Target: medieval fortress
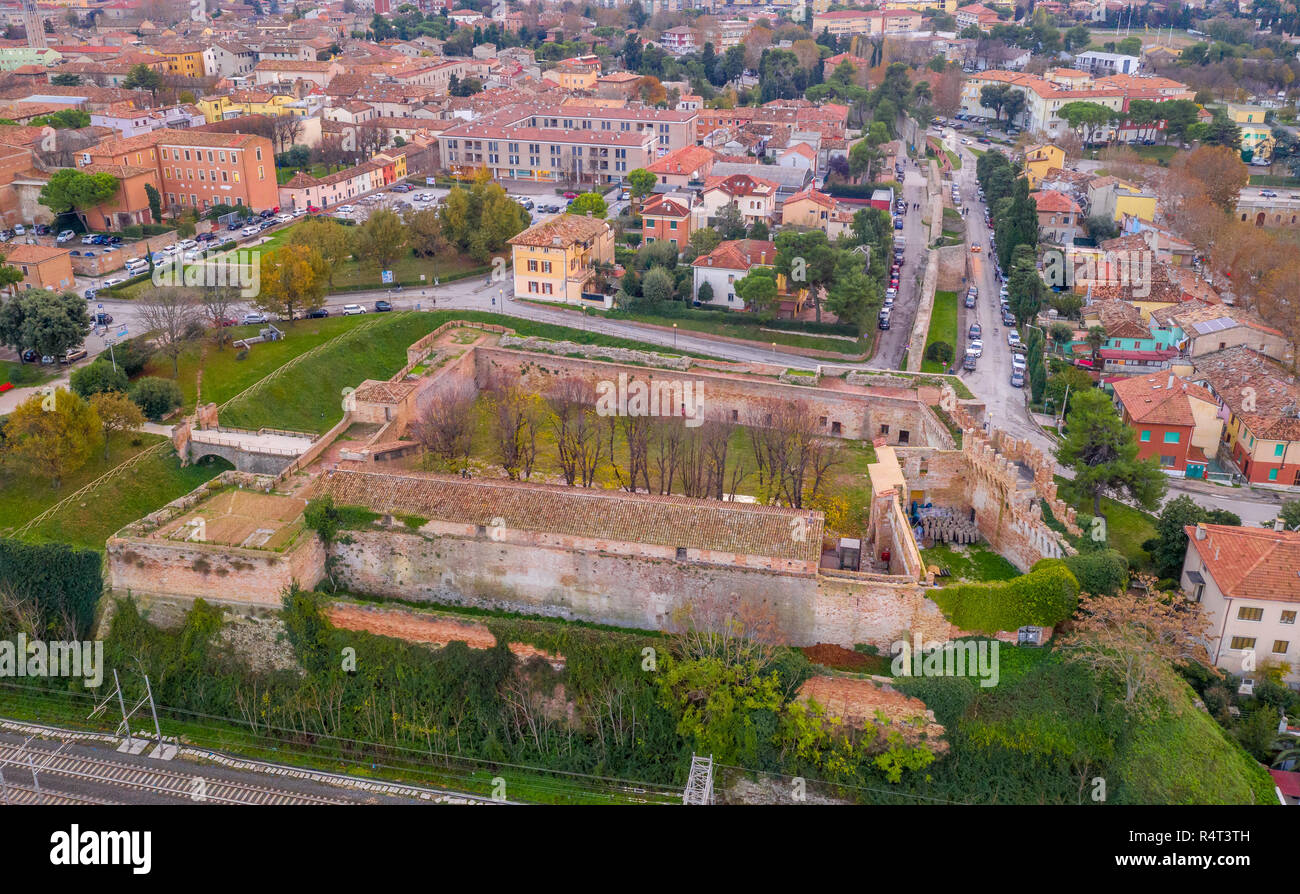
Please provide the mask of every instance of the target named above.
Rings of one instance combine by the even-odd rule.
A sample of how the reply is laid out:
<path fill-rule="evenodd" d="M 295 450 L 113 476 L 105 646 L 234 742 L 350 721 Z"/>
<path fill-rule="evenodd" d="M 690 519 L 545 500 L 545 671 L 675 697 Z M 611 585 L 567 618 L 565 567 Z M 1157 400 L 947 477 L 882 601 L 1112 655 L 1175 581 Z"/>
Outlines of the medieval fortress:
<path fill-rule="evenodd" d="M 325 435 L 223 430 L 211 405 L 176 427 L 173 440 L 184 461 L 219 454 L 237 466 L 182 498 L 124 528 L 107 542 L 113 590 L 171 602 L 201 598 L 232 606 L 276 608 L 291 581 L 314 588 L 327 578 L 339 589 L 372 597 L 475 606 L 644 629 L 670 629 L 676 612 L 703 598 L 761 607 L 790 645 L 873 643 L 883 648 L 901 638 L 947 639 L 957 632 L 927 596 L 934 576 L 922 561 L 908 507 L 939 506 L 950 521 L 925 523 L 926 532 L 957 540 L 983 539 L 1022 570 L 1069 549 L 1042 519 L 1043 504 L 1074 533 L 1074 514 L 1057 498 L 1050 459 L 1024 444 L 983 429 L 983 405 L 958 399 L 942 376 L 927 380 L 866 371 L 798 377 L 781 368 L 518 337 L 504 327 L 450 321 L 409 347 L 406 366 L 388 381 L 365 381 L 344 396 L 344 418 Z M 504 378 L 537 395 L 565 379 L 583 382 L 602 400 L 629 401 L 641 382 L 669 416 L 681 395 L 715 419 L 763 420 L 765 409 L 796 401 L 816 418 L 820 436 L 874 444 L 877 461 L 868 467 L 871 506 L 866 530 L 840 533 L 859 542 L 861 561 L 844 568 L 843 542 L 831 541 L 822 512 L 726 499 L 702 499 L 411 470 L 423 448 L 412 428 L 445 394 L 481 391 Z M 338 506 L 365 510 L 376 522 L 348 530 L 326 546 L 303 522 L 309 500 L 325 494 Z M 957 447 L 948 422 L 963 431 Z"/>

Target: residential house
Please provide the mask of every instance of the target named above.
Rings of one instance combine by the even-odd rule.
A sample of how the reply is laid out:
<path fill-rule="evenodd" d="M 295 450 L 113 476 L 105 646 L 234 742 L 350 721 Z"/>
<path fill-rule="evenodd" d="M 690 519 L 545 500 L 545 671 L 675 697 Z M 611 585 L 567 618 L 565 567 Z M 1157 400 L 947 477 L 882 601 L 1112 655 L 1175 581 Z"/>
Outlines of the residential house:
<path fill-rule="evenodd" d="M 707 255 L 697 257 L 692 264 L 693 278 L 693 296 L 696 301 L 706 302 L 700 295 L 701 288 L 707 283 L 712 294 L 707 300 L 707 305 L 739 309 L 743 308 L 743 302 L 735 294 L 735 282 L 744 277 L 755 267 L 771 268 L 776 262 L 776 245 L 770 241 L 746 239 L 723 242 Z"/>
<path fill-rule="evenodd" d="M 61 247 L 22 243 L 5 246 L 4 254 L 6 265 L 18 268 L 24 278 L 15 286 L 19 289 L 42 289 L 62 291 L 71 289 L 76 285 L 69 250 Z"/>
<path fill-rule="evenodd" d="M 1041 191 L 1031 193 L 1030 198 L 1034 200 L 1037 210 L 1040 239 L 1064 245 L 1070 245 L 1079 234 L 1082 222 L 1082 209 L 1070 196 L 1058 191 Z"/>
<path fill-rule="evenodd" d="M 1166 372 L 1156 372 L 1112 381 L 1115 404 L 1124 423 L 1135 432 L 1138 445 L 1138 459 L 1157 458 L 1163 470 L 1178 472 L 1189 478 L 1203 478 L 1216 456 L 1224 423 L 1218 414 L 1218 401 L 1205 388 Z"/>
<path fill-rule="evenodd" d="M 680 251 L 685 248 L 693 230 L 692 209 L 688 199 L 679 194 L 672 195 L 655 195 L 642 206 L 641 213 L 643 224 L 643 243 L 648 244 L 657 241 L 669 241 Z"/>
<path fill-rule="evenodd" d="M 613 230 L 608 222 L 590 217 L 562 214 L 544 220 L 510 239 L 513 261 L 514 290 L 515 296 L 578 305 L 590 300 L 583 297 L 589 291 L 598 265 L 612 264 L 614 260 L 614 243 Z"/>
<path fill-rule="evenodd" d="M 1024 168 L 1026 177 L 1031 190 L 1038 189 L 1050 170 L 1063 170 L 1065 163 L 1065 153 L 1061 148 L 1052 144 L 1028 146 L 1025 151 Z"/>
<path fill-rule="evenodd" d="M 1205 524 L 1185 527 L 1189 541 L 1179 583 L 1188 598 L 1201 604 L 1213 637 L 1210 656 L 1216 666 L 1254 682 L 1267 668 L 1285 665 L 1287 670 L 1282 680 L 1292 688 L 1300 688 L 1300 638 L 1297 634 L 1297 615 L 1300 611 L 1300 532 L 1221 525 Z"/>
<path fill-rule="evenodd" d="M 716 152 L 706 147 L 691 145 L 671 152 L 647 166 L 646 170 L 655 175 L 660 185 L 667 188 L 680 189 L 690 186 L 701 187 L 709 175 L 718 156 Z"/>
<path fill-rule="evenodd" d="M 726 205 L 736 204 L 747 227 L 758 221 L 770 224 L 776 210 L 777 184 L 769 180 L 746 174 L 734 174 L 726 176 L 711 176 L 706 180 L 703 192 L 703 203 L 707 216 L 714 219 Z"/>
<path fill-rule="evenodd" d="M 1191 378 L 1207 386 L 1217 399 L 1226 422 L 1225 437 L 1226 454 L 1248 481 L 1300 487 L 1300 387 L 1287 369 L 1248 347 L 1240 345 L 1196 358 Z"/>
<path fill-rule="evenodd" d="M 1106 218 L 1117 223 L 1123 222 L 1126 216 L 1149 222 L 1154 221 L 1158 200 L 1153 192 L 1123 181 L 1113 176 L 1093 178 L 1086 187 L 1089 216 Z"/>

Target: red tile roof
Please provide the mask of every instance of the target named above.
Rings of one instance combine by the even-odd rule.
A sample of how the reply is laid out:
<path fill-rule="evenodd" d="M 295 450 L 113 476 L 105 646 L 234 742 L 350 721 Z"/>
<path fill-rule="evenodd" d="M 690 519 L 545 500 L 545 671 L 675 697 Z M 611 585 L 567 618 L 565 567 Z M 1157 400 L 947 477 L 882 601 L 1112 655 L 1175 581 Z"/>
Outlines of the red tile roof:
<path fill-rule="evenodd" d="M 1113 389 L 1133 421 L 1156 425 L 1194 426 L 1196 421 L 1192 405 L 1194 401 L 1201 401 L 1217 409 L 1217 401 L 1209 391 L 1202 387 L 1165 372 L 1155 372 L 1147 375 L 1122 378 L 1114 383 Z"/>
<path fill-rule="evenodd" d="M 1184 527 L 1190 542 L 1221 592 L 1227 598 L 1290 602 L 1300 602 L 1300 532 L 1276 531 L 1269 529 L 1206 524 Z M 1198 528 L 1204 532 L 1204 539 L 1198 538 Z"/>
<path fill-rule="evenodd" d="M 692 266 L 710 267 L 733 270 L 747 270 L 756 265 L 765 266 L 774 264 L 776 257 L 776 247 L 773 242 L 760 240 L 746 239 L 720 243 L 709 255 L 697 257 Z"/>

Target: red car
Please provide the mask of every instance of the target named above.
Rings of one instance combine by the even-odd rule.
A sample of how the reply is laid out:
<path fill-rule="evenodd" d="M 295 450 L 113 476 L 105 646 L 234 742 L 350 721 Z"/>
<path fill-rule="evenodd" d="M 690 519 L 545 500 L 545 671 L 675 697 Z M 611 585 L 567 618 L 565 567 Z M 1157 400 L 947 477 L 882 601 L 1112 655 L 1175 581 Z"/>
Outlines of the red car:
<path fill-rule="evenodd" d="M 235 319 L 231 318 L 223 318 L 218 321 L 218 325 L 221 327 L 226 327 L 238 325 L 238 323 Z"/>
<path fill-rule="evenodd" d="M 579 196 L 575 193 L 571 192 L 567 192 L 562 195 L 566 199 L 575 199 Z"/>

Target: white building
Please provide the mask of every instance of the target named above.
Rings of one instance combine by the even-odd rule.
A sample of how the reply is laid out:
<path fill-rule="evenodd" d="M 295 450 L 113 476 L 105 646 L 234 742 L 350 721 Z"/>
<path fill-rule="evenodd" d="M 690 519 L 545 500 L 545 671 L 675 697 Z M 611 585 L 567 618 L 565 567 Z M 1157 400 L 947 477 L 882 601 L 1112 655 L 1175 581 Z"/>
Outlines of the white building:
<path fill-rule="evenodd" d="M 746 276 L 753 267 L 773 267 L 776 257 L 776 246 L 771 241 L 744 239 L 720 243 L 710 254 L 696 258 L 693 264 L 693 295 L 695 300 L 702 301 L 700 290 L 707 282 L 713 294 L 708 304 L 740 310 L 745 303 L 735 294 L 735 283 Z"/>

